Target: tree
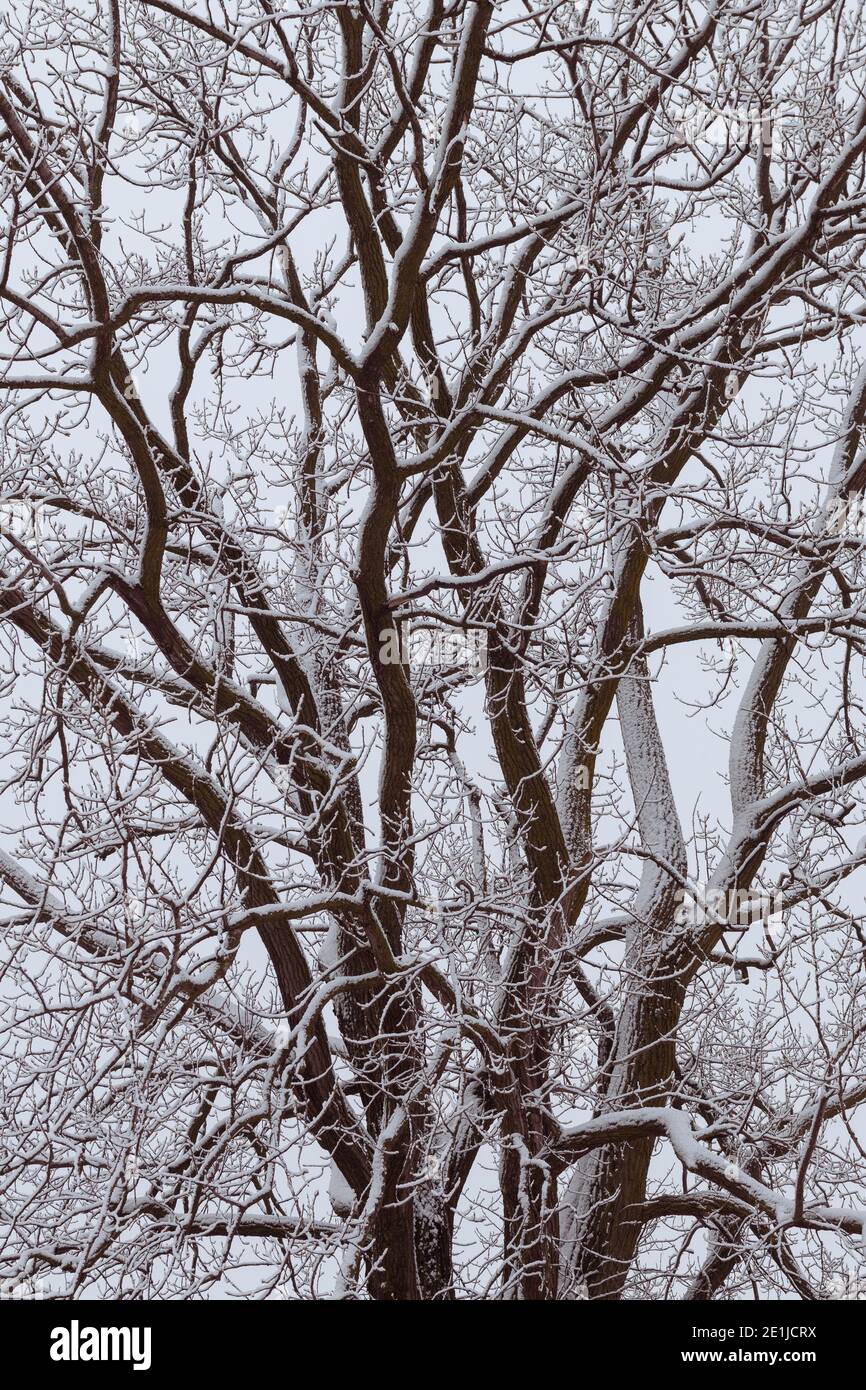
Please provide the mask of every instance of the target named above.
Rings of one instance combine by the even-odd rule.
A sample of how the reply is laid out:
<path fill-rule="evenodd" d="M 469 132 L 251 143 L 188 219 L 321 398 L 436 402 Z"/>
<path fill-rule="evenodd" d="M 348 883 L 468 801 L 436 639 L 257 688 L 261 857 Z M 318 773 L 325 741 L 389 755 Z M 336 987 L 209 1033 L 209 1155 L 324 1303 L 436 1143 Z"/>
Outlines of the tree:
<path fill-rule="evenodd" d="M 852 0 L 534 4 L 534 0 L 188 5 L 185 0 L 18 0 L 3 29 L 0 104 L 4 207 L 0 616 L 2 639 L 3 1278 L 45 1281 L 54 1296 L 416 1299 L 817 1298 L 852 1287 L 866 1210 L 862 868 L 866 741 L 862 497 L 866 480 L 863 251 L 866 244 L 864 24 Z"/>

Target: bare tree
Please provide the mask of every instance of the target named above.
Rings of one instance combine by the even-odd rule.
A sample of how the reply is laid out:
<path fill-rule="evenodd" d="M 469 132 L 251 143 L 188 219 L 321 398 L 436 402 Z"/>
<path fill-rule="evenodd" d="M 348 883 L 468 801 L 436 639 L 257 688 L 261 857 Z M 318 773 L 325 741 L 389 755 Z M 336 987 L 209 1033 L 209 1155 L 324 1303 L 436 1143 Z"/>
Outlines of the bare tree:
<path fill-rule="evenodd" d="M 672 1299 L 826 1297 L 850 1287 L 866 1222 L 863 869 L 866 765 L 864 543 L 866 32 L 854 0 L 404 1 L 190 4 L 183 0 L 13 0 L 0 43 L 0 153 L 3 188 L 0 610 L 3 881 L 0 1274 L 68 1298 Z"/>

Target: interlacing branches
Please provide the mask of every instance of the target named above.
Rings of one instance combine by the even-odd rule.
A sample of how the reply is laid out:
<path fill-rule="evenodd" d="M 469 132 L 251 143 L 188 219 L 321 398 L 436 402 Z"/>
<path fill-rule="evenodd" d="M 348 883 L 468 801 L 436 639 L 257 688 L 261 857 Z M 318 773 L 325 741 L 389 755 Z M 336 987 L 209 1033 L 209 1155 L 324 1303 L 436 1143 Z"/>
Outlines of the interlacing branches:
<path fill-rule="evenodd" d="M 864 936 L 866 378 L 861 260 L 866 244 L 866 31 L 852 0 L 623 3 L 341 0 L 196 6 L 184 0 L 14 0 L 0 36 L 0 424 L 0 878 L 3 900 L 0 964 L 0 1278 L 41 1282 L 56 1298 L 659 1299 L 830 1297 L 857 1265 L 866 1222 Z"/>

